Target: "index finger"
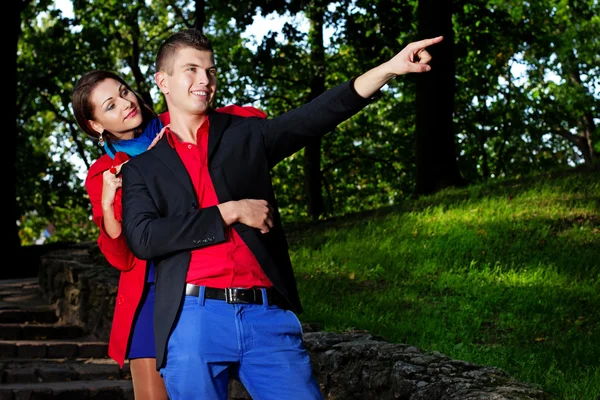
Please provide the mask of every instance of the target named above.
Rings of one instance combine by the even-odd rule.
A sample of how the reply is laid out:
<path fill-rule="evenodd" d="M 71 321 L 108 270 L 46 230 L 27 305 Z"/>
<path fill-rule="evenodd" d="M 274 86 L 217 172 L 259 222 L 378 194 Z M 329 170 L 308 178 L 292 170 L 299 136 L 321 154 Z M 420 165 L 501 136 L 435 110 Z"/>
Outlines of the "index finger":
<path fill-rule="evenodd" d="M 116 171 L 115 176 L 119 176 L 120 175 L 122 166 L 128 162 L 130 160 L 127 160 L 122 163 L 116 166 L 115 167 Z"/>
<path fill-rule="evenodd" d="M 157 143 L 163 136 L 166 130 L 170 125 L 169 123 L 168 125 L 164 126 L 156 135 L 155 137 L 147 148 L 147 150 L 148 150 L 154 147 Z"/>
<path fill-rule="evenodd" d="M 149 146 L 148 146 L 146 150 L 149 150 L 155 146 L 157 142 L 161 139 L 162 136 L 158 136 L 161 134 L 159 133 L 152 141 Z"/>
<path fill-rule="evenodd" d="M 415 42 L 412 43 L 411 46 L 416 49 L 424 49 L 434 44 L 436 44 L 442 41 L 443 40 L 443 36 L 438 36 L 438 37 L 426 39 Z"/>

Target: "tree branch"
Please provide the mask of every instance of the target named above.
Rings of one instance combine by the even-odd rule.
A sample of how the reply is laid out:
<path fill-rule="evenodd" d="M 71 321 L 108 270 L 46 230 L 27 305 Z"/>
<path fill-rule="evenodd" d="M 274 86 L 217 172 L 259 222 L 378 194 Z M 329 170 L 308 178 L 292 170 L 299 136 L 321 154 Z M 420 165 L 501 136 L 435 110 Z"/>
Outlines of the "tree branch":
<path fill-rule="evenodd" d="M 60 112 L 50 100 L 46 94 L 42 94 L 42 98 L 48 105 L 52 110 L 56 116 L 57 119 L 65 123 L 67 127 L 76 146 L 77 152 L 87 168 L 91 167 L 89 162 L 85 153 L 84 147 L 78 136 L 79 132 L 79 128 L 74 128 L 73 125 L 72 120 L 63 116 Z M 68 106 L 64 108 L 68 110 Z"/>

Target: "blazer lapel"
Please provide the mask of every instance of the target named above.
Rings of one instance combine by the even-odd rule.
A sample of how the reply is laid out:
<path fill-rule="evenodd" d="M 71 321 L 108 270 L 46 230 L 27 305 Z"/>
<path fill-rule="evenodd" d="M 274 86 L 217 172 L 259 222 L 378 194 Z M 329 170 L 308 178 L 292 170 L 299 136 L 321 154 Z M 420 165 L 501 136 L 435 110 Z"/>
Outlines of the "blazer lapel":
<path fill-rule="evenodd" d="M 210 125 L 209 129 L 208 150 L 208 161 L 209 163 L 222 138 L 223 133 L 227 127 L 231 122 L 231 115 L 229 114 L 217 112 L 213 110 L 208 113 Z"/>
<path fill-rule="evenodd" d="M 193 184 L 189 176 L 188 172 L 175 149 L 172 148 L 169 143 L 166 135 L 149 151 L 162 163 L 170 170 L 181 183 L 183 187 L 196 197 L 196 193 L 194 189 Z"/>

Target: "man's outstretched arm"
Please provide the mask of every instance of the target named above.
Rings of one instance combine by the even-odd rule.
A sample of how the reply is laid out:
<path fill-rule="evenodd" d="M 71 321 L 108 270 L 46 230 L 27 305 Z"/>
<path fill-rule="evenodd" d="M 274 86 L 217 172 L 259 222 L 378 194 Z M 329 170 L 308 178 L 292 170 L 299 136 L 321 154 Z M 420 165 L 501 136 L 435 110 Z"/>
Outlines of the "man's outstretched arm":
<path fill-rule="evenodd" d="M 279 162 L 304 147 L 309 141 L 311 137 L 321 136 L 331 131 L 338 125 L 351 117 L 378 98 L 379 90 L 390 80 L 397 76 L 413 72 L 418 73 L 430 71 L 431 56 L 426 48 L 440 42 L 444 38 L 438 37 L 408 44 L 405 48 L 388 61 L 364 73 L 356 78 L 330 89 L 304 105 L 265 122 L 256 123 L 262 131 L 267 157 L 271 168 Z"/>
<path fill-rule="evenodd" d="M 430 71 L 432 66 L 428 65 L 432 58 L 426 49 L 429 47 L 442 41 L 444 37 L 441 36 L 410 43 L 401 51 L 388 61 L 370 70 L 356 78 L 354 82 L 354 88 L 361 97 L 368 98 L 372 96 L 390 80 L 397 76 L 412 73 L 421 73 Z"/>

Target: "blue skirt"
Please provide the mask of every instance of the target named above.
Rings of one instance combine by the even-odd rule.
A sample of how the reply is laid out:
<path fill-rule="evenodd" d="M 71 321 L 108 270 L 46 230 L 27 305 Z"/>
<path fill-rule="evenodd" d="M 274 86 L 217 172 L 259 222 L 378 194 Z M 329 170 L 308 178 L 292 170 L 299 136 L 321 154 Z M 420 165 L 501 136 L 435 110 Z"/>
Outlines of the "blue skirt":
<path fill-rule="evenodd" d="M 134 319 L 130 343 L 127 358 L 131 359 L 140 358 L 156 358 L 155 341 L 153 321 L 155 296 L 154 282 L 147 282 L 142 297 L 140 306 L 137 314 Z"/>

